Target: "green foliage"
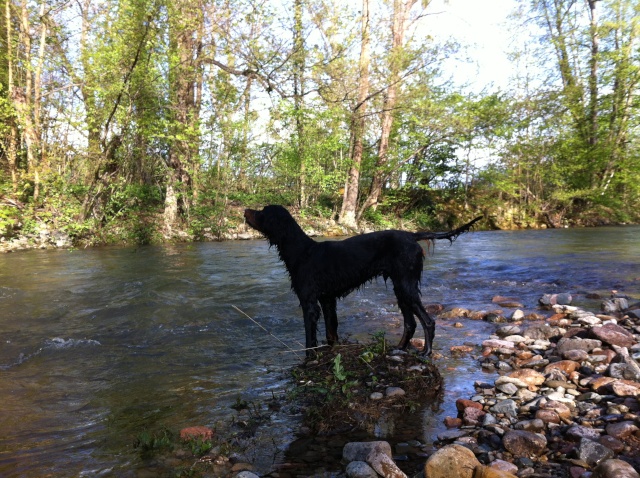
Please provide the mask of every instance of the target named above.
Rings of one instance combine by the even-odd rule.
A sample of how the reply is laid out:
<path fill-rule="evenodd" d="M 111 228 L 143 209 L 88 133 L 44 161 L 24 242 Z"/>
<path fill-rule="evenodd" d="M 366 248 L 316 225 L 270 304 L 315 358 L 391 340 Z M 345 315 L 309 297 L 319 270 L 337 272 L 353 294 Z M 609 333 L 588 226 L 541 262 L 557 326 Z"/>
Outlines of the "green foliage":
<path fill-rule="evenodd" d="M 163 452 L 172 450 L 174 446 L 175 436 L 170 430 L 164 428 L 158 431 L 152 432 L 148 430 L 144 430 L 138 434 L 134 442 L 134 446 L 143 458 L 148 458 Z"/>

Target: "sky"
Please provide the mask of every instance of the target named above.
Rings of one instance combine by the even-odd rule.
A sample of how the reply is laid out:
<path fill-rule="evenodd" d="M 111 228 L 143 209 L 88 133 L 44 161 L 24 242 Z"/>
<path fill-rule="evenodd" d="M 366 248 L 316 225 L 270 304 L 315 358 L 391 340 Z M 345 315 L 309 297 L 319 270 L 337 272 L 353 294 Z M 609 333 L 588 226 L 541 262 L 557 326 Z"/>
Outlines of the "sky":
<path fill-rule="evenodd" d="M 517 8 L 518 0 L 433 0 L 427 10 L 432 13 L 425 21 L 427 27 L 437 39 L 453 38 L 462 44 L 468 45 L 467 55 L 474 61 L 470 64 L 450 59 L 445 66 L 445 71 L 450 73 L 457 84 L 471 83 L 470 88 L 478 93 L 486 86 L 506 87 L 510 76 L 515 70 L 506 54 L 515 42 L 507 26 L 507 16 Z"/>

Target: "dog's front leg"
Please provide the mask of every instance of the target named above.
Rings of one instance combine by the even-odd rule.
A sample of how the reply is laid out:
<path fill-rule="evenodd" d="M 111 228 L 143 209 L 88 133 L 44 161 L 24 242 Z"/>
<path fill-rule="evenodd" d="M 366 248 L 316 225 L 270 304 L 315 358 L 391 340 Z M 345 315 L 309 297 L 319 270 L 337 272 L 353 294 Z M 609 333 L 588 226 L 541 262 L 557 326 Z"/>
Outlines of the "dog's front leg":
<path fill-rule="evenodd" d="M 306 301 L 301 303 L 303 313 L 306 338 L 306 346 L 307 350 L 306 353 L 307 357 L 313 356 L 314 350 L 311 350 L 318 346 L 317 339 L 317 325 L 320 314 L 320 308 L 316 301 Z"/>

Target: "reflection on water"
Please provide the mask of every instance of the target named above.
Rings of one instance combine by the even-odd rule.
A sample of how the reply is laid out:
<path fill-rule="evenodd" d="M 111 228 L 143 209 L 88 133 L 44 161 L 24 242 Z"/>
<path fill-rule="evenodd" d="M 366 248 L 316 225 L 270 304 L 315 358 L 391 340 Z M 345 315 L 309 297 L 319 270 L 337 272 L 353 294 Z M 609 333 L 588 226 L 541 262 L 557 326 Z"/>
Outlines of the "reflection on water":
<path fill-rule="evenodd" d="M 289 289 L 288 278 L 275 253 L 262 241 L 133 248 L 107 248 L 77 251 L 37 251 L 0 255 L 0 426 L 0 476 L 40 476 L 45 472 L 68 476 L 132 469 L 138 461 L 130 446 L 139 431 L 164 426 L 174 429 L 192 425 L 212 425 L 233 413 L 229 407 L 241 393 L 248 400 L 280 385 L 281 375 L 269 372 L 289 367 L 297 358 L 233 308 L 234 304 L 295 349 L 304 336 L 297 300 Z M 517 297 L 531 310 L 543 292 L 607 292 L 614 288 L 637 297 L 640 259 L 640 227 L 618 228 L 509 232 L 479 232 L 462 236 L 452 247 L 439 242 L 433 255 L 428 257 L 422 282 L 423 301 L 481 309 L 492 309 L 491 298 L 497 294 Z M 435 347 L 447 357 L 438 363 L 446 384 L 441 414 L 425 413 L 425 440 L 441 427 L 442 415 L 455 415 L 454 398 L 471 393 L 474 379 L 488 379 L 471 358 L 448 358 L 447 348 L 466 342 L 475 343 L 493 329 L 489 324 L 467 321 L 464 329 L 455 329 L 445 321 L 439 321 Z M 340 303 L 340 332 L 361 338 L 385 328 L 394 342 L 400 338 L 401 326 L 390 285 L 380 279 Z M 578 295 L 581 305 L 592 307 L 597 305 Z"/>

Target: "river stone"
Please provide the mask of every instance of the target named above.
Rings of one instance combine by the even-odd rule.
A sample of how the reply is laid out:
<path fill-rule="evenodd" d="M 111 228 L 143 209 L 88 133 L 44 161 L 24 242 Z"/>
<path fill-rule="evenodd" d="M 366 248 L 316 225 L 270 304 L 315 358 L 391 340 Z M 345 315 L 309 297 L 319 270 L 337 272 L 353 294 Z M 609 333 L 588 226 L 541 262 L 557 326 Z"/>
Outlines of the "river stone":
<path fill-rule="evenodd" d="M 463 417 L 463 421 L 465 425 L 478 426 L 483 420 L 486 413 L 482 410 L 477 409 L 472 407 L 468 407 L 464 410 Z"/>
<path fill-rule="evenodd" d="M 612 383 L 612 389 L 615 394 L 621 397 L 635 397 L 640 396 L 640 383 L 628 380 L 619 380 Z"/>
<path fill-rule="evenodd" d="M 579 362 L 586 360 L 589 356 L 587 350 L 575 349 L 570 350 L 566 350 L 562 355 L 563 359 Z"/>
<path fill-rule="evenodd" d="M 600 327 L 595 327 L 591 329 L 591 333 L 597 339 L 608 344 L 623 347 L 631 347 L 636 342 L 632 334 L 630 333 L 624 328 L 618 325 L 609 323 Z"/>
<path fill-rule="evenodd" d="M 534 325 L 526 329 L 524 333 L 524 337 L 530 338 L 536 340 L 547 340 L 553 337 L 559 336 L 564 333 L 564 329 L 557 327 L 553 327 L 546 323 L 542 324 Z"/>
<path fill-rule="evenodd" d="M 597 442 L 590 440 L 586 438 L 582 438 L 576 450 L 577 458 L 585 462 L 590 466 L 594 466 L 603 461 L 614 457 L 613 451 Z"/>
<path fill-rule="evenodd" d="M 518 430 L 523 430 L 531 432 L 542 432 L 545 428 L 545 423 L 540 419 L 533 418 L 535 419 L 525 420 L 518 422 L 513 427 Z"/>
<path fill-rule="evenodd" d="M 406 474 L 399 469 L 393 460 L 387 454 L 376 452 L 376 450 L 372 450 L 368 456 L 366 462 L 381 476 L 388 478 L 408 478 Z"/>
<path fill-rule="evenodd" d="M 517 386 L 511 383 L 502 383 L 504 384 L 497 385 L 496 388 L 506 394 L 510 396 L 515 394 L 518 390 Z"/>
<path fill-rule="evenodd" d="M 605 429 L 607 434 L 616 438 L 620 440 L 624 440 L 632 435 L 637 434 L 639 428 L 631 421 L 622 421 L 624 422 L 614 423 L 608 424 Z"/>
<path fill-rule="evenodd" d="M 406 392 L 401 388 L 399 387 L 387 387 L 385 393 L 387 397 L 395 397 L 404 396 Z"/>
<path fill-rule="evenodd" d="M 564 360 L 560 361 L 551 363 L 545 367 L 544 372 L 546 374 L 550 373 L 553 369 L 559 370 L 568 375 L 575 371 L 580 365 L 579 363 L 569 360 Z"/>
<path fill-rule="evenodd" d="M 483 340 L 482 345 L 484 347 L 488 347 L 494 349 L 496 348 L 501 349 L 512 349 L 516 346 L 514 343 L 504 340 L 493 339 Z"/>
<path fill-rule="evenodd" d="M 524 388 L 528 387 L 528 384 L 518 378 L 506 376 L 499 376 L 495 381 L 495 386 L 497 387 L 499 386 L 507 383 L 512 384 L 519 388 Z"/>
<path fill-rule="evenodd" d="M 552 410 L 558 414 L 561 419 L 569 419 L 571 416 L 571 409 L 565 404 L 555 400 L 551 400 L 544 402 L 541 400 L 539 403 L 540 410 Z M 543 418 L 536 415 L 536 418 Z"/>
<path fill-rule="evenodd" d="M 597 317 L 593 315 L 587 315 L 578 318 L 578 322 L 587 325 L 594 326 L 598 325 L 602 323 L 602 320 Z"/>
<path fill-rule="evenodd" d="M 346 462 L 359 461 L 367 461 L 367 458 L 372 451 L 378 454 L 382 453 L 392 458 L 392 452 L 390 444 L 385 441 L 372 441 L 370 442 L 351 442 L 346 444 L 343 449 L 343 457 Z"/>
<path fill-rule="evenodd" d="M 466 408 L 471 407 L 476 408 L 480 410 L 484 409 L 483 408 L 482 404 L 479 403 L 471 400 L 460 398 L 456 400 L 456 407 L 459 412 L 463 412 Z"/>
<path fill-rule="evenodd" d="M 497 414 L 502 414 L 506 415 L 510 417 L 517 417 L 518 413 L 516 403 L 510 399 L 506 399 L 508 400 L 503 400 L 497 403 L 489 409 L 490 411 Z"/>
<path fill-rule="evenodd" d="M 510 319 L 512 321 L 519 321 L 523 319 L 525 315 L 523 311 L 520 309 L 516 309 L 513 313 Z"/>
<path fill-rule="evenodd" d="M 513 474 L 515 474 L 518 472 L 518 468 L 515 464 L 499 459 L 497 459 L 490 463 L 490 468 Z M 483 478 L 486 475 L 479 475 Z"/>
<path fill-rule="evenodd" d="M 601 347 L 602 343 L 600 340 L 591 339 L 571 338 L 566 338 L 562 337 L 558 342 L 556 348 L 556 354 L 562 355 L 569 350 L 583 350 L 587 352 L 591 352 L 595 348 Z"/>
<path fill-rule="evenodd" d="M 517 335 L 521 334 L 522 330 L 520 326 L 511 324 L 507 325 L 506 325 L 499 327 L 496 331 L 496 335 L 501 336 L 499 337 L 504 337 L 512 335 Z"/>
<path fill-rule="evenodd" d="M 566 431 L 565 435 L 569 440 L 574 441 L 580 441 L 580 439 L 585 438 L 592 440 L 598 440 L 600 436 L 600 432 L 598 430 L 584 426 L 578 425 L 573 425 Z"/>
<path fill-rule="evenodd" d="M 537 456 L 542 454 L 547 446 L 547 439 L 542 435 L 535 433 L 522 430 L 510 430 L 505 433 L 502 441 L 505 449 L 517 457 L 522 457 Z"/>
<path fill-rule="evenodd" d="M 640 474 L 628 463 L 619 459 L 609 459 L 599 464 L 595 469 L 592 476 L 594 478 L 640 478 Z"/>
<path fill-rule="evenodd" d="M 443 442 L 456 440 L 466 436 L 472 432 L 469 430 L 451 429 L 453 430 L 448 430 L 438 433 L 437 440 Z"/>
<path fill-rule="evenodd" d="M 620 453 L 624 450 L 625 446 L 624 442 L 620 440 L 609 435 L 602 435 L 598 440 L 599 443 L 605 446 L 610 449 L 615 453 Z"/>
<path fill-rule="evenodd" d="M 235 478 L 259 478 L 259 476 L 252 472 L 248 471 L 242 471 L 236 475 L 235 474 Z M 367 477 L 362 477 L 365 478 L 369 478 Z M 371 478 L 375 478 L 377 477 L 373 477 Z"/>
<path fill-rule="evenodd" d="M 473 452 L 464 446 L 453 444 L 444 447 L 438 450 L 429 457 L 424 467 L 424 474 L 425 478 L 471 478 L 474 474 L 474 470 L 480 463 L 475 456 Z"/>
<path fill-rule="evenodd" d="M 560 421 L 560 417 L 556 411 L 552 410 L 538 409 L 535 414 L 535 417 L 541 420 L 546 423 L 550 423 L 559 424 L 561 420 Z"/>
<path fill-rule="evenodd" d="M 538 386 L 543 384 L 545 380 L 545 376 L 541 373 L 528 368 L 524 369 L 517 370 L 508 374 L 508 377 L 516 378 L 527 384 L 527 386 L 532 387 Z"/>
<path fill-rule="evenodd" d="M 379 478 L 379 476 L 375 470 L 369 466 L 366 462 L 358 461 L 353 461 L 348 464 L 346 468 L 346 473 L 347 477 L 352 478 Z"/>

